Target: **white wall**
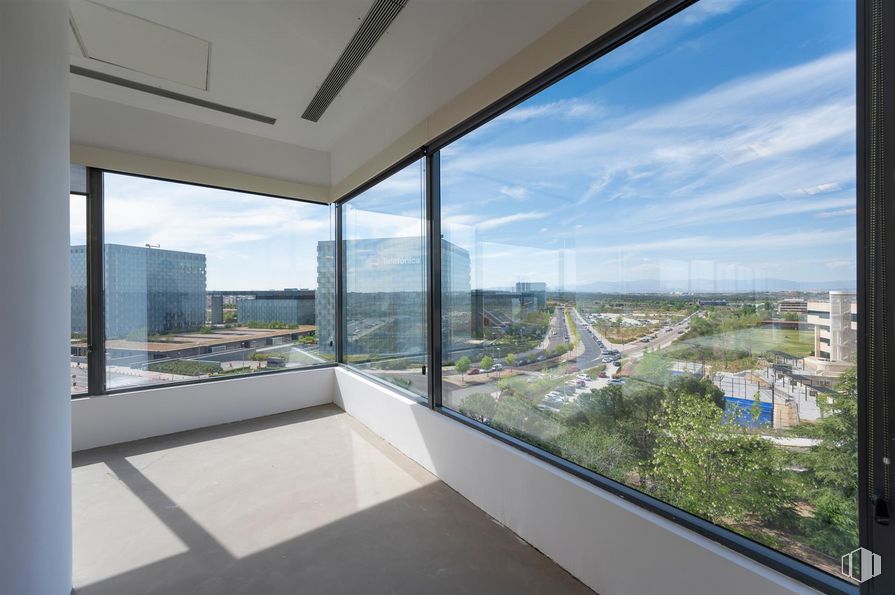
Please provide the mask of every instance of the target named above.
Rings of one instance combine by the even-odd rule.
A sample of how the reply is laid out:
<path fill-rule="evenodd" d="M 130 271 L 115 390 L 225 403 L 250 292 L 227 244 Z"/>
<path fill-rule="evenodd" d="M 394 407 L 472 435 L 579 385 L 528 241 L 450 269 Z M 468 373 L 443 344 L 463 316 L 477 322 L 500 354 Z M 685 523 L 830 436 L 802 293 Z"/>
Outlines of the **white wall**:
<path fill-rule="evenodd" d="M 72 401 L 72 450 L 75 451 L 269 415 L 333 402 L 334 377 L 332 368 L 324 368 L 254 376 L 181 386 L 170 386 L 113 395 L 77 399 Z"/>
<path fill-rule="evenodd" d="M 601 595 L 631 594 L 642 595 L 753 595 L 791 593 L 815 593 L 802 584 L 605 491 L 399 395 L 349 370 L 336 368 L 336 404 L 562 566 Z"/>
<path fill-rule="evenodd" d="M 70 295 L 69 282 L 69 190 L 68 6 L 64 0 L 0 0 L 0 254 L 0 361 L 0 590 L 1 594 L 62 595 L 71 591 L 71 482 L 69 386 Z"/>

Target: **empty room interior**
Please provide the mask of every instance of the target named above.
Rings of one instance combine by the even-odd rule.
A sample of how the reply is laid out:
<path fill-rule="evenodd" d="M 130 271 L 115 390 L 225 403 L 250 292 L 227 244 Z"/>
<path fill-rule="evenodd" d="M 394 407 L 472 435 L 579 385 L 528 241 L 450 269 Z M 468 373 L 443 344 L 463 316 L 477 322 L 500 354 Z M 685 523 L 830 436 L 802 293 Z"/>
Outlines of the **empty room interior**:
<path fill-rule="evenodd" d="M 895 243 L 887 237 L 895 212 L 895 5 L 893 0 L 0 0 L 0 387 L 0 595 L 315 595 L 319 594 L 886 595 L 895 594 L 892 453 L 895 442 L 895 287 Z"/>

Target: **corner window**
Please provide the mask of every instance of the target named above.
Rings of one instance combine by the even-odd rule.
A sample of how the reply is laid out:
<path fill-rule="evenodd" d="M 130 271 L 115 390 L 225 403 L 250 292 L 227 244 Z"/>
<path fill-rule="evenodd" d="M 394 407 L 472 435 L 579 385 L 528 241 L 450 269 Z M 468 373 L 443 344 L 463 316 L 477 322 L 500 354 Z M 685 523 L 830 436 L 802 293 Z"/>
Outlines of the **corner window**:
<path fill-rule="evenodd" d="M 441 150 L 443 406 L 837 576 L 841 557 L 858 546 L 857 392 L 856 197 L 856 74 L 854 1 L 719 2 L 702 0 Z"/>

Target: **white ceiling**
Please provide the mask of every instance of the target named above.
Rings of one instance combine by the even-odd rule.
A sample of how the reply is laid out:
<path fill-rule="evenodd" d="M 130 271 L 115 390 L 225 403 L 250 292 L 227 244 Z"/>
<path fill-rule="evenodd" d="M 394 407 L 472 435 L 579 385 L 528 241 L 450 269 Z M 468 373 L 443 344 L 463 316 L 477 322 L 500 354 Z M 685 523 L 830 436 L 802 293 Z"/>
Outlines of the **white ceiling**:
<path fill-rule="evenodd" d="M 271 126 L 73 75 L 71 81 L 73 142 L 159 156 L 184 153 L 165 146 L 166 139 L 178 145 L 178 122 L 188 121 L 256 137 L 253 143 L 266 139 L 328 154 L 335 161 L 339 152 L 352 145 L 352 132 L 369 129 L 369 122 L 384 118 L 376 139 L 365 139 L 360 155 L 355 147 L 349 160 L 334 171 L 316 164 L 313 173 L 292 173 L 296 181 L 318 184 L 327 179 L 332 184 L 408 130 L 580 8 L 587 0 L 411 0 L 318 123 L 304 121 L 299 117 L 372 4 L 372 0 L 98 0 L 103 4 L 209 42 L 208 91 L 82 56 L 77 43 L 72 42 L 72 64 L 276 118 L 276 124 Z M 141 110 L 140 126 L 119 120 L 135 109 Z M 140 133 L 155 122 L 160 130 L 172 129 L 170 136 Z M 245 154 L 246 171 L 264 170 L 249 163 L 251 153 Z M 107 109 L 111 103 L 130 107 L 132 111 Z M 239 162 L 239 143 L 233 143 L 233 160 Z"/>

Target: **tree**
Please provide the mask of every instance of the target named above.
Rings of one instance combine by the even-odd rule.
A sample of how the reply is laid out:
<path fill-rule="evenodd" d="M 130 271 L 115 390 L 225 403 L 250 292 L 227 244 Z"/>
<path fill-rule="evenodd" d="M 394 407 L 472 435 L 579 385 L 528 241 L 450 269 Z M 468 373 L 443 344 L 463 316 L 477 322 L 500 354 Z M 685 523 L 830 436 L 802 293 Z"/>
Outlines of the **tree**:
<path fill-rule="evenodd" d="M 494 362 L 493 358 L 489 355 L 485 355 L 480 361 L 480 365 L 483 370 L 488 370 L 493 366 Z"/>
<path fill-rule="evenodd" d="M 463 356 L 455 362 L 454 368 L 461 376 L 461 380 L 465 374 L 470 368 L 470 360 L 468 356 Z"/>
<path fill-rule="evenodd" d="M 608 434 L 592 426 L 585 425 L 572 428 L 560 437 L 557 443 L 560 456 L 617 481 L 624 481 L 626 475 L 635 465 L 635 458 L 633 450 L 623 437 L 616 434 Z"/>
<path fill-rule="evenodd" d="M 663 402 L 662 411 L 650 424 L 650 433 L 655 437 L 656 445 L 652 461 L 652 477 L 662 498 L 674 505 L 716 523 L 725 524 L 740 522 L 751 518 L 766 519 L 775 517 L 790 504 L 789 488 L 784 478 L 783 457 L 772 442 L 744 430 L 734 423 L 725 421 L 723 411 L 703 396 L 685 393 Z"/>
<path fill-rule="evenodd" d="M 651 458 L 656 438 L 648 431 L 648 423 L 660 412 L 665 393 L 662 387 L 636 381 L 632 381 L 624 385 L 610 385 L 601 389 L 582 394 L 578 398 L 578 403 L 590 424 L 607 433 L 618 435 L 631 446 L 637 458 L 642 461 L 647 461 Z"/>
<path fill-rule="evenodd" d="M 494 398 L 487 394 L 481 393 L 474 393 L 463 399 L 459 409 L 460 413 L 483 423 L 488 423 L 494 415 L 497 409 L 497 402 Z"/>
<path fill-rule="evenodd" d="M 858 451 L 856 370 L 852 368 L 841 375 L 829 402 L 824 398 L 817 398 L 823 417 L 814 424 L 812 436 L 820 440 L 804 457 L 804 464 L 808 471 L 804 474 L 809 492 L 809 498 L 815 509 L 814 514 L 804 522 L 809 544 L 834 557 L 858 547 L 857 502 Z"/>
<path fill-rule="evenodd" d="M 508 353 L 505 359 L 507 365 L 511 366 L 515 366 L 517 362 L 517 355 L 514 353 Z"/>
<path fill-rule="evenodd" d="M 551 415 L 539 409 L 530 401 L 524 398 L 516 396 L 504 396 L 500 400 L 490 424 L 493 427 L 531 443 L 549 450 L 555 450 L 554 444 L 556 440 L 566 429 L 562 424 L 554 419 Z"/>

